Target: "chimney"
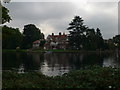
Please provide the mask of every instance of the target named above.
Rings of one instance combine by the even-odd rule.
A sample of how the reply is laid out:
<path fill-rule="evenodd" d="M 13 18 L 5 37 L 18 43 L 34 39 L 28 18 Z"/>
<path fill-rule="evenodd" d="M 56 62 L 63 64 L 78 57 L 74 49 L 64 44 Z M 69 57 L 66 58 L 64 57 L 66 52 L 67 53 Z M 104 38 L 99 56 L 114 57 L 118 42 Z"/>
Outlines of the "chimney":
<path fill-rule="evenodd" d="M 54 33 L 52 33 L 52 36 L 54 36 Z"/>
<path fill-rule="evenodd" d="M 59 32 L 59 35 L 61 35 L 61 32 Z"/>

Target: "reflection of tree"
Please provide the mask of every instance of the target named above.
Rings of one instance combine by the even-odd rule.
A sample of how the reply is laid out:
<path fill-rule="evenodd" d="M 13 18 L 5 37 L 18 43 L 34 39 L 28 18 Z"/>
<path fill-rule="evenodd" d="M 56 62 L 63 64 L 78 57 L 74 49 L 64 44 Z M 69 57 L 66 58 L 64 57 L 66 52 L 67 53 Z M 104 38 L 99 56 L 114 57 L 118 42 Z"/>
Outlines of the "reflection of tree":
<path fill-rule="evenodd" d="M 42 63 L 44 58 L 43 54 L 37 53 L 25 53 L 21 55 L 21 60 L 22 58 L 25 68 L 25 70 L 29 71 L 30 70 L 38 70 L 40 67 L 41 63 Z"/>
<path fill-rule="evenodd" d="M 116 58 L 119 62 L 120 60 L 120 51 L 118 50 L 117 50 L 116 54 Z"/>
<path fill-rule="evenodd" d="M 104 61 L 105 54 L 99 53 L 100 52 L 96 53 L 88 53 L 86 57 L 87 57 L 84 63 L 86 64 L 83 66 L 92 65 L 97 65 L 102 66 L 103 64 L 103 59 Z"/>
<path fill-rule="evenodd" d="M 44 63 L 44 54 L 42 53 L 33 53 L 32 56 L 33 63 L 33 67 L 35 67 L 35 69 L 39 69 L 41 67 L 42 63 L 43 61 Z"/>
<path fill-rule="evenodd" d="M 21 57 L 20 53 L 16 53 L 12 52 L 13 53 L 5 52 L 3 53 L 2 54 L 2 69 L 5 70 L 9 70 L 13 68 L 19 68 L 19 66 L 22 62 L 23 61 L 19 58 Z"/>
<path fill-rule="evenodd" d="M 45 59 L 47 62 L 48 66 L 50 66 L 52 70 L 56 69 L 56 68 L 60 70 L 64 70 L 72 68 L 73 69 L 79 69 L 84 67 L 88 65 L 98 65 L 102 66 L 103 62 L 103 60 L 104 56 L 100 54 L 94 54 L 96 53 L 91 54 L 83 53 L 46 53 L 45 55 Z"/>
<path fill-rule="evenodd" d="M 116 53 L 10 53 L 6 52 L 8 53 L 3 53 L 3 60 L 2 60 L 3 69 L 7 69 L 6 70 L 13 68 L 20 68 L 18 67 L 22 64 L 24 64 L 25 71 L 28 70 L 26 71 L 32 70 L 36 70 L 36 69 L 38 70 L 41 66 L 41 71 L 44 67 L 44 71 L 45 69 L 47 73 L 48 74 L 52 73 L 53 76 L 53 73 L 61 75 L 63 73 L 68 71 L 72 69 L 80 69 L 86 67 L 84 66 L 93 65 L 98 65 L 102 66 L 113 65 L 113 66 L 115 65 L 116 67 L 120 67 L 120 66 L 119 56 L 118 59 L 117 58 Z M 118 57 L 120 54 L 120 53 L 118 53 Z"/>
<path fill-rule="evenodd" d="M 88 53 L 72 53 L 72 55 L 71 53 L 69 57 L 70 63 L 70 64 L 72 67 L 73 68 L 78 69 L 86 67 L 84 66 L 93 65 L 98 65 L 102 66 L 103 58 L 103 56 L 101 54 L 91 53 L 92 54 Z"/>
<path fill-rule="evenodd" d="M 62 69 L 60 68 L 65 67 L 70 66 L 67 64 L 69 64 L 67 55 L 63 53 L 46 53 L 45 56 L 45 60 L 46 60 L 48 65 L 52 68 L 53 71 L 55 69 L 53 68 L 57 68 Z"/>

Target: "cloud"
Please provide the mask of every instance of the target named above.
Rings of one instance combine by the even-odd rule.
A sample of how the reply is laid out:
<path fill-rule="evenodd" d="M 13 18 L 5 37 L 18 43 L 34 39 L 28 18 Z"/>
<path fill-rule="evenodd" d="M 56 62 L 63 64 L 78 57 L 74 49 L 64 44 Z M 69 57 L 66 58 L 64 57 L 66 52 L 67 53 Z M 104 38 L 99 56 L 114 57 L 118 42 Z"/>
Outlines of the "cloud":
<path fill-rule="evenodd" d="M 86 4 L 86 8 L 83 10 L 82 8 L 83 12 L 79 12 L 78 10 L 78 14 L 83 16 L 84 20 L 86 25 L 92 28 L 100 28 L 104 38 L 110 38 L 117 34 L 118 34 L 118 10 L 117 3 L 112 3 L 108 2 L 110 3 L 106 3 L 100 2 L 102 3 L 88 3 Z"/>
<path fill-rule="evenodd" d="M 102 33 L 103 33 L 104 38 L 108 38 L 112 37 L 116 34 L 117 34 L 117 13 L 117 3 L 82 3 L 64 2 L 26 2 L 12 2 L 12 3 L 5 5 L 10 11 L 10 14 L 13 20 L 9 23 L 7 25 L 9 26 L 16 27 L 20 28 L 21 32 L 24 27 L 24 25 L 30 24 L 30 23 L 34 24 L 41 29 L 43 33 L 47 36 L 47 35 L 52 33 L 53 32 L 57 34 L 60 32 L 67 32 L 66 28 L 67 28 L 69 24 L 75 15 L 78 15 L 82 17 L 84 21 L 87 26 L 96 28 L 98 27 L 100 28 Z"/>

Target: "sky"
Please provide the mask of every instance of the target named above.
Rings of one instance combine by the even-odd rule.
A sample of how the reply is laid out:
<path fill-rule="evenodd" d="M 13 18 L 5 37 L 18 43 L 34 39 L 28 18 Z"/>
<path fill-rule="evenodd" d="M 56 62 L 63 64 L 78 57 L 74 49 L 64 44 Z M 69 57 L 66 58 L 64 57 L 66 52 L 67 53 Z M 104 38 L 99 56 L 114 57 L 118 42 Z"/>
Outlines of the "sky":
<path fill-rule="evenodd" d="M 75 15 L 81 16 L 84 21 L 84 24 L 88 26 L 90 28 L 95 28 L 93 29 L 100 28 L 102 34 L 104 39 L 106 39 L 111 38 L 117 34 L 118 34 L 118 3 L 116 2 L 12 2 L 8 4 L 4 4 L 4 6 L 8 8 L 10 12 L 9 13 L 12 19 L 10 23 L 6 23 L 7 25 L 15 28 L 19 28 L 22 33 L 23 31 L 24 25 L 31 24 L 33 24 L 41 30 L 41 32 L 45 34 L 45 37 L 48 37 L 46 36 L 53 33 L 57 34 L 60 32 L 62 32 L 69 33 L 67 29 L 68 26 L 69 28 L 69 23 L 71 22 Z"/>

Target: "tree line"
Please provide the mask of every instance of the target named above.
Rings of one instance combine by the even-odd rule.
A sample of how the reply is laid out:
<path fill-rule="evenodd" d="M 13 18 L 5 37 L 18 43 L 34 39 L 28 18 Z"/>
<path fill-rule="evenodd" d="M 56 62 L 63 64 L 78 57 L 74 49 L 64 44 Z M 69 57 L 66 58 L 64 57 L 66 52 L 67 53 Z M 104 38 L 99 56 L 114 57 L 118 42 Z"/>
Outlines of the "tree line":
<path fill-rule="evenodd" d="M 109 39 L 110 43 L 106 43 L 102 36 L 101 32 L 99 28 L 96 29 L 87 27 L 84 23 L 84 20 L 79 16 L 75 16 L 73 20 L 69 23 L 69 27 L 66 29 L 69 30 L 69 34 L 68 38 L 69 40 L 69 49 L 74 50 L 104 50 L 109 49 L 107 50 L 119 48 L 120 50 L 120 35 L 117 35 L 115 36 L 111 39 Z M 16 47 L 20 47 L 22 49 L 27 49 L 32 48 L 32 42 L 39 39 L 44 39 L 44 35 L 39 28 L 38 28 L 33 24 L 29 24 L 24 26 L 23 33 L 20 32 L 19 28 L 14 28 L 6 26 L 7 25 L 2 26 L 2 48 L 5 49 L 16 49 Z M 5 22 L 10 22 L 10 20 L 12 20 L 9 14 L 9 10 L 1 5 L 2 11 L 2 24 L 7 23 Z M 43 43 L 42 46 L 44 45 Z"/>
<path fill-rule="evenodd" d="M 120 49 L 120 35 L 116 35 L 116 36 L 112 38 L 114 39 L 110 39 L 106 41 L 103 39 L 100 29 L 98 28 L 95 30 L 93 27 L 92 29 L 88 27 L 84 24 L 84 20 L 79 16 L 75 16 L 73 20 L 69 23 L 69 27 L 66 29 L 69 30 L 69 37 L 68 35 L 69 43 L 69 49 L 78 50 L 109 50 L 113 49 L 112 50 L 117 48 Z"/>
<path fill-rule="evenodd" d="M 20 47 L 22 49 L 27 49 L 32 48 L 32 42 L 36 41 L 34 40 L 44 39 L 44 34 L 40 32 L 42 31 L 33 24 L 27 24 L 29 25 L 25 25 L 24 28 L 24 29 L 22 34 L 18 28 L 14 28 L 6 26 L 6 25 L 2 27 L 2 48 L 5 49 L 17 49 L 15 48 Z"/>

